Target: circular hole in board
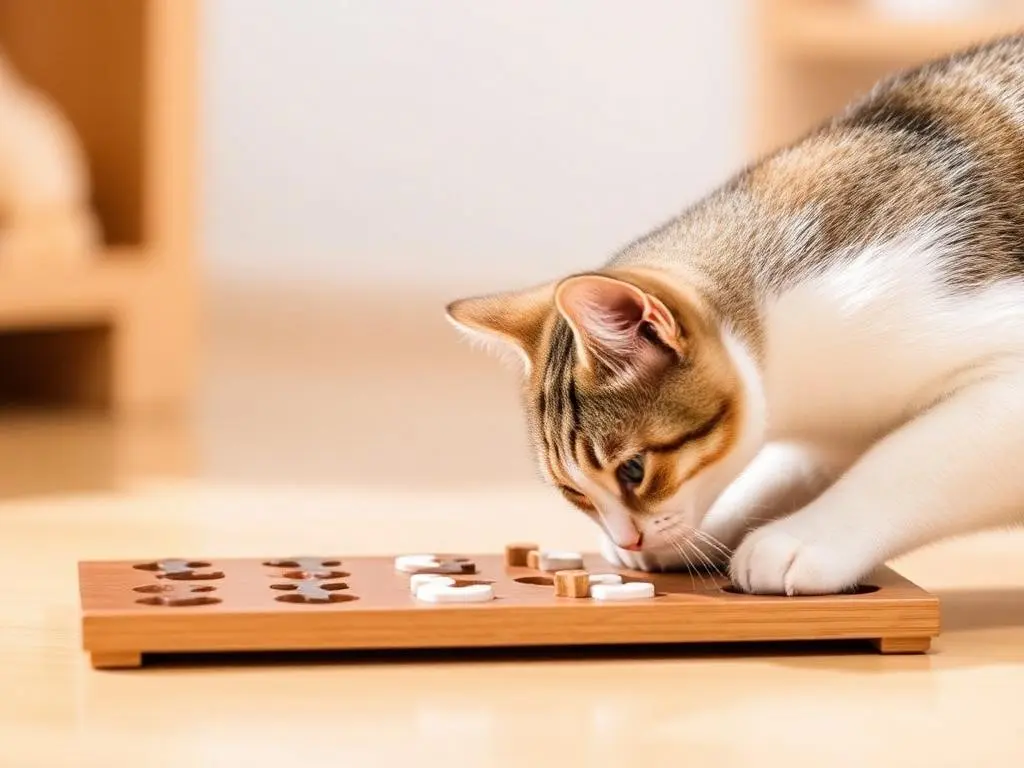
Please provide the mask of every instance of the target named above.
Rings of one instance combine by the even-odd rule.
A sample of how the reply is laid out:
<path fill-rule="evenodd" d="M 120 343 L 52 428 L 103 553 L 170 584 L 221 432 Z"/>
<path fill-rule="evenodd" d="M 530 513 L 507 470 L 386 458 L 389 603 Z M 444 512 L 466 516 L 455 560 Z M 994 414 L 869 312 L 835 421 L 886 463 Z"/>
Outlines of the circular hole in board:
<path fill-rule="evenodd" d="M 528 585 L 554 587 L 554 580 L 552 577 L 540 576 L 530 576 L 526 577 L 520 577 L 515 579 L 516 582 Z"/>
<path fill-rule="evenodd" d="M 140 570 L 151 571 L 161 571 L 161 565 L 160 561 L 154 561 L 152 562 L 134 565 L 133 568 Z M 201 561 L 187 561 L 184 564 L 186 568 L 194 569 L 208 568 L 212 563 Z"/>
<path fill-rule="evenodd" d="M 315 558 L 304 558 L 301 560 L 275 560 L 263 562 L 264 566 L 270 567 L 300 569 L 310 565 L 314 560 L 318 568 L 331 568 L 341 565 L 341 560 L 318 560 Z"/>
<path fill-rule="evenodd" d="M 325 570 L 292 570 L 279 574 L 274 574 L 274 578 L 281 577 L 296 580 L 323 579 L 336 579 L 348 577 L 352 574 L 343 571 Z"/>
<path fill-rule="evenodd" d="M 334 582 L 332 583 L 325 583 L 318 586 L 325 591 L 336 591 L 348 589 L 348 584 L 341 582 Z M 294 591 L 299 589 L 298 585 L 290 584 L 273 584 L 269 586 L 272 589 L 286 591 Z"/>
<path fill-rule="evenodd" d="M 173 593 L 178 591 L 178 588 L 165 584 L 151 584 L 149 585 L 139 586 L 132 588 L 137 592 L 151 594 Z M 185 588 L 181 591 L 186 591 L 194 593 L 214 592 L 216 588 L 212 586 L 194 586 Z"/>
<path fill-rule="evenodd" d="M 342 593 L 333 593 L 329 594 L 326 600 L 320 600 L 310 599 L 300 593 L 287 593 L 275 597 L 275 600 L 282 602 L 308 604 L 337 603 L 359 600 L 358 596 Z"/>
<path fill-rule="evenodd" d="M 220 579 L 224 578 L 224 573 L 219 571 L 186 571 L 182 572 L 177 572 L 163 573 L 158 576 L 161 578 L 176 581 L 185 581 L 208 580 Z"/>
<path fill-rule="evenodd" d="M 136 601 L 137 603 L 164 607 L 178 607 L 206 605 L 221 603 L 221 599 L 202 595 L 197 595 L 193 597 L 185 597 L 169 599 L 161 596 L 155 596 L 143 598 Z"/>
<path fill-rule="evenodd" d="M 880 587 L 873 585 L 861 585 L 853 589 L 844 592 L 828 595 L 817 596 L 809 595 L 801 595 L 789 596 L 782 594 L 754 595 L 743 592 L 731 584 L 721 588 L 721 591 L 728 593 L 750 598 L 763 597 L 785 597 L 789 599 L 804 597 L 836 597 L 853 596 L 873 593 L 879 591 Z"/>

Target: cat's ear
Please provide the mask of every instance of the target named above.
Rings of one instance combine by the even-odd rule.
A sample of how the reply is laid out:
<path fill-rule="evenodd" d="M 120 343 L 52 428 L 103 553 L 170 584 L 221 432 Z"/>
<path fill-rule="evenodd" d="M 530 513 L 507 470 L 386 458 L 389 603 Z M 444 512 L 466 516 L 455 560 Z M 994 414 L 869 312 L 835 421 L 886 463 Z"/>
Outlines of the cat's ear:
<path fill-rule="evenodd" d="M 616 368 L 635 367 L 662 359 L 664 350 L 673 350 L 681 356 L 685 351 L 685 344 L 677 321 L 662 300 L 650 293 L 628 282 L 603 275 L 578 275 L 564 280 L 556 288 L 554 304 L 572 328 L 582 357 L 591 364 L 596 360 Z M 663 349 L 658 349 L 651 334 L 661 343 Z"/>
<path fill-rule="evenodd" d="M 496 352 L 513 351 L 527 373 L 531 369 L 541 343 L 545 322 L 553 311 L 554 283 L 523 290 L 462 299 L 451 303 L 446 307 L 446 315 L 450 322 L 472 339 L 480 341 Z"/>

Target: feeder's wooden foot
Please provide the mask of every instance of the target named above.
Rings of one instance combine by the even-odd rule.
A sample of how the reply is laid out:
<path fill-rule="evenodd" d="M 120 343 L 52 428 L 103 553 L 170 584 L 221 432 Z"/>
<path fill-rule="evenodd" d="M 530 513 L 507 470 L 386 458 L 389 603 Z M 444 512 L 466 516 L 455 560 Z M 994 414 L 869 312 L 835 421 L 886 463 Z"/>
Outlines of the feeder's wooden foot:
<path fill-rule="evenodd" d="M 931 638 L 927 637 L 888 637 L 872 639 L 872 642 L 878 651 L 884 654 L 909 654 L 926 653 L 930 649 L 931 643 Z"/>
<path fill-rule="evenodd" d="M 91 655 L 91 664 L 93 668 L 100 669 L 133 668 L 141 667 L 142 661 L 142 654 L 139 652 L 121 651 L 114 651 L 110 652 L 93 652 Z"/>

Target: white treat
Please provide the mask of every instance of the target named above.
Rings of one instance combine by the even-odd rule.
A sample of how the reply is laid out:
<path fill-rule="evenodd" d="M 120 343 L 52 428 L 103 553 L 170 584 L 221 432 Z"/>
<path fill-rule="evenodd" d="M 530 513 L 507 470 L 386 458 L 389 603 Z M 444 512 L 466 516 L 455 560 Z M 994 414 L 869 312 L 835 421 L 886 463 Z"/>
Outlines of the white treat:
<path fill-rule="evenodd" d="M 417 599 L 427 602 L 436 603 L 463 603 L 486 602 L 495 598 L 493 588 L 490 584 L 477 584 L 458 587 L 431 582 L 423 585 L 416 592 Z"/>
<path fill-rule="evenodd" d="M 646 582 L 630 582 L 622 584 L 598 584 L 592 587 L 590 591 L 591 597 L 596 600 L 607 601 L 619 601 L 654 598 L 655 594 L 654 583 Z"/>
<path fill-rule="evenodd" d="M 581 555 L 575 552 L 553 551 L 541 551 L 539 554 L 539 569 L 545 571 L 574 570 L 583 568 L 583 559 Z"/>
<path fill-rule="evenodd" d="M 440 565 L 439 561 L 431 554 L 416 554 L 400 556 L 395 559 L 395 568 L 400 571 L 405 572 L 415 572 L 423 568 L 427 568 L 436 567 Z"/>
<path fill-rule="evenodd" d="M 617 585 L 623 583 L 623 579 L 619 574 L 609 573 L 603 573 L 599 574 L 591 574 L 589 577 L 590 586 L 599 585 Z"/>
<path fill-rule="evenodd" d="M 455 579 L 445 576 L 437 574 L 415 574 L 410 577 L 409 583 L 410 591 L 415 595 L 419 588 L 428 583 L 434 583 L 439 585 L 452 586 L 456 585 Z"/>

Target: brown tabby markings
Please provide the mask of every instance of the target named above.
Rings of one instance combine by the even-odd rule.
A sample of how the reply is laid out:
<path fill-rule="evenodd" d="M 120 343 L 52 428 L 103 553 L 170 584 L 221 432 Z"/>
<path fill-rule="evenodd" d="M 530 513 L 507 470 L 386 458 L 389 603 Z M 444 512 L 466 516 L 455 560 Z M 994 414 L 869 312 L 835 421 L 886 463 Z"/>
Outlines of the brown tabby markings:
<path fill-rule="evenodd" d="M 617 497 L 638 517 L 652 512 L 657 505 L 674 495 L 682 484 L 728 452 L 736 438 L 739 407 L 733 394 L 737 389 L 728 375 L 729 385 L 718 391 L 713 379 L 728 371 L 714 359 L 720 352 L 709 339 L 695 339 L 702 324 L 695 319 L 694 308 L 679 311 L 679 298 L 659 289 L 659 298 L 675 307 L 672 312 L 690 337 L 688 359 L 667 364 L 653 375 L 641 376 L 624 384 L 607 382 L 608 373 L 580 367 L 571 326 L 553 309 L 540 348 L 547 355 L 534 366 L 527 388 L 528 409 L 544 470 L 570 501 L 590 514 L 595 509 L 575 485 L 568 465 L 574 465 Z M 614 474 L 621 463 L 640 451 L 646 453 L 646 480 L 636 490 L 621 488 Z M 712 380 L 701 384 L 698 396 L 682 397 L 675 387 L 696 387 L 694 380 L 704 381 L 705 376 Z M 654 291 L 656 286 L 639 274 L 617 276 Z M 688 454 L 688 462 L 679 462 L 682 454 Z"/>
<path fill-rule="evenodd" d="M 1014 36 L 894 76 L 807 136 L 738 174 L 730 183 L 661 228 L 636 241 L 611 261 L 612 265 L 659 265 L 691 274 L 713 304 L 752 340 L 759 332 L 757 310 L 760 300 L 857 254 L 863 246 L 905 233 L 915 222 L 957 219 L 954 248 L 947 249 L 957 261 L 948 265 L 951 284 L 966 289 L 1002 277 L 1021 274 L 1024 209 L 1019 202 L 1024 183 L 1024 37 Z"/>

